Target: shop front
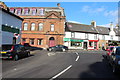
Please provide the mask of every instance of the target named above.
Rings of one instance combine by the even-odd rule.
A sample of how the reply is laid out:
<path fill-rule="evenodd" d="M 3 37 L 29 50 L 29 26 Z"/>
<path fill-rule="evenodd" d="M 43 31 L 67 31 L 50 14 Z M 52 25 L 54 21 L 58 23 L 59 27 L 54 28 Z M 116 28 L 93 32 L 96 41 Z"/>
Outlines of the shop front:
<path fill-rule="evenodd" d="M 98 40 L 89 40 L 88 49 L 89 50 L 98 50 Z"/>
<path fill-rule="evenodd" d="M 64 38 L 64 44 L 66 47 L 67 45 L 69 49 L 83 49 L 83 40 L 77 39 L 68 38 Z"/>

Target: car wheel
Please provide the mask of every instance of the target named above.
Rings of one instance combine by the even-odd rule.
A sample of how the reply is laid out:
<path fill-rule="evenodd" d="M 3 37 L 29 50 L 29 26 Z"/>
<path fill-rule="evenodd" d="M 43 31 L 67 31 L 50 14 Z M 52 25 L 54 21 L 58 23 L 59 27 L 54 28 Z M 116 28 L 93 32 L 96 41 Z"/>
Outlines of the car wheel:
<path fill-rule="evenodd" d="M 19 60 L 19 59 L 18 55 L 15 55 L 14 59 L 15 61 Z"/>
<path fill-rule="evenodd" d="M 66 51 L 63 47 L 62 51 L 65 52 Z"/>
<path fill-rule="evenodd" d="M 116 69 L 115 65 L 113 65 L 112 72 L 115 74 L 117 74 L 117 67 Z"/>
<path fill-rule="evenodd" d="M 28 58 L 30 56 L 30 52 L 28 52 L 27 54 Z"/>
<path fill-rule="evenodd" d="M 50 51 L 52 51 L 51 47 L 49 50 Z"/>

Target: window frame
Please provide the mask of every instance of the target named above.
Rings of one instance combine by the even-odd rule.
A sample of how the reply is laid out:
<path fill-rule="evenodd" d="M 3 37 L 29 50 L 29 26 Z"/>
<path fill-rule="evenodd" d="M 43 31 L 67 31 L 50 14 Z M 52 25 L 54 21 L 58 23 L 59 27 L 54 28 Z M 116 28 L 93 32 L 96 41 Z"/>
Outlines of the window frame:
<path fill-rule="evenodd" d="M 35 23 L 31 23 L 31 31 L 36 31 L 35 30 L 36 23 L 35 25 Z M 33 24 L 34 24 L 34 25 L 33 26 Z M 34 30 L 33 29 L 34 27 Z"/>
<path fill-rule="evenodd" d="M 55 30 L 55 26 L 56 25 L 52 24 L 50 26 L 50 31 L 54 32 L 53 31 Z"/>
<path fill-rule="evenodd" d="M 28 23 L 26 21 L 23 25 L 23 30 L 26 31 L 28 30 Z M 25 28 L 26 26 L 26 30 Z M 25 24 L 26 24 L 26 25 L 25 26 Z"/>

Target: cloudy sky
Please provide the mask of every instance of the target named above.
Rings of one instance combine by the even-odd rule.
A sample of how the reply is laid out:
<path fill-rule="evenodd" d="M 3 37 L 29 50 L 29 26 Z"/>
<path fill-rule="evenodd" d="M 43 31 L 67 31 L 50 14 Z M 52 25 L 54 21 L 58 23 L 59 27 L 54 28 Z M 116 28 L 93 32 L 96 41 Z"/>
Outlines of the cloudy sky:
<path fill-rule="evenodd" d="M 110 22 L 113 22 L 115 26 L 116 23 L 118 23 L 118 2 L 116 1 L 112 2 L 112 1 L 110 2 L 59 2 L 61 4 L 61 8 L 62 6 L 65 10 L 65 14 L 66 14 L 67 21 L 72 21 L 81 23 L 86 24 L 90 24 L 92 20 L 96 21 L 97 23 L 97 25 L 102 25 L 108 27 L 109 27 Z M 35 2 L 9 2 L 9 1 L 7 2 L 6 0 L 5 4 L 9 7 L 57 7 L 57 5 L 56 5 L 58 2 L 39 2 L 41 1 Z"/>

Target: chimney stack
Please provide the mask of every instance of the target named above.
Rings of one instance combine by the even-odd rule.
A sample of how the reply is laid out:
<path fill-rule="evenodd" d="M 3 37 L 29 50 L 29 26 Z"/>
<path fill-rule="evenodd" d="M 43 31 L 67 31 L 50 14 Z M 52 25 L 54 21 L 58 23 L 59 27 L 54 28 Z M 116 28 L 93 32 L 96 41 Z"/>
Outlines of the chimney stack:
<path fill-rule="evenodd" d="M 92 26 L 96 27 L 96 21 L 92 20 L 91 23 Z"/>
<path fill-rule="evenodd" d="M 60 3 L 57 3 L 57 6 L 60 7 Z"/>

